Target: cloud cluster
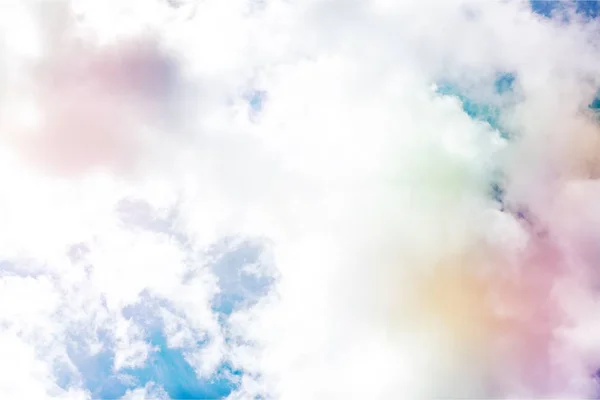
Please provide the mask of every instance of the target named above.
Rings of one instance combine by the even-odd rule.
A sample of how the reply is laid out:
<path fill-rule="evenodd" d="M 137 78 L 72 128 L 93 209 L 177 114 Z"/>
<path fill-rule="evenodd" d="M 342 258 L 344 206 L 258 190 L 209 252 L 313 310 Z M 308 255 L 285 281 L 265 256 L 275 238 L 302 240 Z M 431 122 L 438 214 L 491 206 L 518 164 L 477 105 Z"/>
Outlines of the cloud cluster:
<path fill-rule="evenodd" d="M 9 1 L 0 19 L 0 297 L 0 392 L 10 397 L 90 398 L 108 395 L 91 385 L 92 359 L 108 356 L 111 378 L 130 388 L 114 395 L 127 399 L 175 397 L 159 372 L 142 383 L 135 375 L 166 349 L 176 349 L 200 381 L 226 377 L 231 383 L 229 398 L 388 398 L 471 397 L 490 398 L 568 396 L 587 398 L 597 394 L 596 372 L 600 365 L 597 228 L 599 125 L 591 105 L 600 83 L 599 22 L 576 13 L 567 4 L 551 18 L 535 14 L 527 2 L 345 0 L 121 1 Z"/>

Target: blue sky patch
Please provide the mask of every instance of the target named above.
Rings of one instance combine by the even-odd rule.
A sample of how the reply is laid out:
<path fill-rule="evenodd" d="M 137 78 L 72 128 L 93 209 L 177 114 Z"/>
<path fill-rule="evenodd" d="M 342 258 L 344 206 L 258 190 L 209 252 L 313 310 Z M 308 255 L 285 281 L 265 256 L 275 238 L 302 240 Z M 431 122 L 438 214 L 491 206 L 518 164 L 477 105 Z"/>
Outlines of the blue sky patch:
<path fill-rule="evenodd" d="M 490 191 L 491 197 L 501 205 L 501 210 L 503 210 L 504 206 L 504 188 L 497 182 L 492 182 L 490 186 Z"/>
<path fill-rule="evenodd" d="M 262 112 L 265 106 L 267 99 L 267 92 L 263 90 L 256 89 L 252 89 L 245 94 L 244 98 L 248 105 L 249 111 L 249 115 L 250 119 L 254 119 Z"/>
<path fill-rule="evenodd" d="M 266 99 L 266 93 L 265 91 L 257 90 L 252 90 L 248 97 L 248 102 L 252 109 L 256 112 L 260 112 L 263 108 L 264 103 Z"/>
<path fill-rule="evenodd" d="M 226 397 L 237 388 L 241 372 L 233 370 L 229 365 L 223 364 L 214 375 L 205 380 L 198 379 L 193 369 L 185 359 L 183 352 L 179 349 L 173 349 L 168 347 L 164 336 L 159 332 L 154 332 L 150 338 L 150 342 L 158 350 L 150 354 L 143 368 L 127 370 L 125 372 L 135 378 L 139 386 L 143 386 L 148 382 L 155 382 L 161 385 L 171 398 L 176 399 L 217 399 Z"/>
<path fill-rule="evenodd" d="M 553 11 L 562 9 L 563 5 L 559 1 L 537 0 L 530 0 L 531 9 L 536 13 L 545 17 L 551 18 Z"/>
<path fill-rule="evenodd" d="M 437 93 L 442 95 L 455 97 L 461 102 L 463 111 L 473 119 L 482 121 L 487 123 L 494 129 L 500 131 L 502 137 L 507 138 L 508 134 L 501 129 L 500 122 L 500 109 L 492 104 L 483 103 L 474 101 L 467 96 L 460 88 L 452 84 L 446 83 L 438 84 Z M 500 94 L 512 90 L 515 78 L 510 74 L 503 74 L 494 84 L 495 90 Z"/>
<path fill-rule="evenodd" d="M 105 348 L 97 354 L 91 355 L 88 352 L 83 343 L 78 343 L 75 338 L 69 343 L 67 351 L 70 358 L 77 368 L 81 377 L 81 385 L 91 392 L 92 398 L 109 398 L 113 399 L 121 397 L 132 386 L 113 372 L 114 357 L 114 353 Z M 58 383 L 65 388 L 79 380 L 73 375 L 59 370 L 57 375 L 59 375 Z M 109 340 L 103 341 L 105 343 Z"/>
<path fill-rule="evenodd" d="M 169 397 L 176 399 L 214 399 L 225 398 L 239 387 L 243 372 L 234 368 L 225 360 L 209 378 L 198 378 L 193 368 L 185 359 L 186 349 L 169 348 L 163 332 L 163 322 L 157 310 L 164 309 L 176 313 L 167 300 L 154 297 L 151 293 L 145 291 L 140 294 L 139 302 L 123 308 L 123 316 L 148 332 L 146 340 L 154 350 L 149 355 L 144 365 L 139 368 L 126 368 L 117 372 L 113 370 L 114 360 L 113 340 L 108 332 L 97 332 L 97 340 L 104 344 L 104 350 L 90 356 L 87 346 L 78 337 L 72 337 L 68 345 L 68 354 L 76 369 L 63 365 L 57 365 L 55 371 L 59 385 L 65 388 L 72 386 L 82 387 L 90 391 L 93 398 L 105 398 L 116 399 L 122 397 L 127 391 L 153 383 L 162 387 Z M 274 277 L 266 274 L 263 267 L 270 262 L 266 252 L 265 244 L 258 240 L 245 240 L 234 238 L 224 238 L 209 249 L 206 254 L 212 265 L 212 271 L 217 278 L 220 292 L 213 300 L 213 311 L 218 314 L 220 323 L 226 326 L 228 316 L 237 309 L 250 307 L 270 290 L 274 282 Z M 138 212 L 130 215 L 126 222 L 151 231 L 168 231 L 171 225 L 164 220 L 151 218 L 153 212 L 145 207 L 136 207 Z M 226 344 L 230 338 L 225 337 Z"/>
<path fill-rule="evenodd" d="M 233 239 L 226 239 L 210 250 L 216 256 L 212 269 L 218 280 L 220 292 L 213 300 L 213 309 L 224 316 L 230 315 L 235 309 L 242 307 L 246 308 L 252 306 L 263 296 L 267 294 L 274 282 L 274 277 L 265 274 L 265 265 L 264 248 L 260 243 L 249 241 L 237 242 Z"/>
<path fill-rule="evenodd" d="M 600 111 L 600 95 L 596 95 L 596 96 L 592 101 L 589 106 L 589 108 L 595 111 Z"/>
<path fill-rule="evenodd" d="M 172 399 L 217 399 L 227 397 L 230 393 L 238 388 L 242 372 L 234 369 L 227 363 L 222 364 L 212 376 L 206 379 L 198 379 L 193 369 L 187 361 L 181 349 L 172 349 L 167 346 L 166 339 L 160 331 L 154 331 L 150 336 L 149 341 L 156 351 L 150 353 L 144 365 L 140 368 L 127 368 L 116 373 L 113 369 L 114 353 L 106 349 L 95 355 L 76 356 L 72 348 L 70 355 L 81 374 L 81 385 L 89 391 L 93 398 L 117 399 L 121 397 L 129 390 L 145 386 L 148 382 L 153 382 L 161 386 Z M 65 388 L 78 383 L 77 377 L 57 369 L 58 383 Z"/>
<path fill-rule="evenodd" d="M 597 0 L 573 0 L 569 1 L 545 0 L 530 0 L 531 9 L 536 13 L 542 16 L 549 18 L 554 17 L 556 13 L 567 10 L 569 7 L 573 7 L 576 13 L 587 18 L 597 18 L 600 10 L 600 2 Z M 564 14 L 561 18 L 565 19 Z"/>
<path fill-rule="evenodd" d="M 599 14 L 600 10 L 600 2 L 596 0 L 581 0 L 576 2 L 576 11 L 580 14 L 584 15 L 589 18 L 597 18 Z"/>
<path fill-rule="evenodd" d="M 513 90 L 516 79 L 515 75 L 511 73 L 504 73 L 499 75 L 494 84 L 495 91 L 499 94 L 503 94 L 509 92 Z"/>

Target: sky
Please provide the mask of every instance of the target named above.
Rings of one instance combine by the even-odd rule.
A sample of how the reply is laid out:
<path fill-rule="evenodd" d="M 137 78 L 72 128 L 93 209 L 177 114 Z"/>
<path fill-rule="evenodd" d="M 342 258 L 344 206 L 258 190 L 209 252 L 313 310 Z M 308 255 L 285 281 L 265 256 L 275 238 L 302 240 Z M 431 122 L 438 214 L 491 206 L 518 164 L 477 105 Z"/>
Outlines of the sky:
<path fill-rule="evenodd" d="M 342 0 L 5 0 L 0 7 L 0 397 L 8 399 L 256 399 L 600 398 L 600 119 L 600 24 L 597 1 Z"/>

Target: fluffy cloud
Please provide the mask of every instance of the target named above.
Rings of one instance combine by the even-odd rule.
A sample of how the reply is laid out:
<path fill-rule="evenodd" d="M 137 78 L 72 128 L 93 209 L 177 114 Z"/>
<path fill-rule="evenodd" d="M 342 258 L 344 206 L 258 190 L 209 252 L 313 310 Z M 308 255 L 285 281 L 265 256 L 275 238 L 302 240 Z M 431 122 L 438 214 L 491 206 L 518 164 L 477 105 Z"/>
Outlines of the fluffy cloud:
<path fill-rule="evenodd" d="M 380 0 L 141 2 L 142 1 L 69 1 L 8 2 L 2 17 L 0 124 L 0 316 L 2 357 L 0 391 L 10 397 L 96 397 L 102 395 L 90 387 L 86 360 L 109 353 L 111 378 L 132 382 L 123 398 L 167 398 L 167 382 L 135 382 L 129 372 L 145 368 L 164 346 L 178 350 L 200 381 L 223 375 L 232 382 L 230 398 L 324 398 L 593 396 L 599 357 L 596 280 L 597 119 L 589 106 L 600 84 L 597 23 L 567 8 L 551 19 L 535 14 L 527 2 L 403 2 Z M 166 341 L 156 345 L 157 331 Z"/>
<path fill-rule="evenodd" d="M 127 391 L 127 393 L 120 399 L 125 400 L 165 400 L 169 398 L 166 392 L 159 386 L 152 384 L 147 384 L 145 387 Z"/>

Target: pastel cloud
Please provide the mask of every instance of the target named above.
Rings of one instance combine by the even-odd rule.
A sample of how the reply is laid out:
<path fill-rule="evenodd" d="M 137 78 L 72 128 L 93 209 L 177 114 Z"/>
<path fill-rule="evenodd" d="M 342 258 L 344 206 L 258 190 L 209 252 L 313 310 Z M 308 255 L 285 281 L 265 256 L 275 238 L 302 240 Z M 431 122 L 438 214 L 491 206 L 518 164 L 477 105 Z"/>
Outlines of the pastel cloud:
<path fill-rule="evenodd" d="M 598 119 L 589 107 L 600 85 L 597 22 L 567 8 L 553 19 L 535 14 L 527 2 L 400 2 L 381 0 L 241 1 L 166 2 L 114 1 L 77 1 L 11 3 L 12 18 L 2 18 L 3 67 L 0 125 L 0 283 L 5 306 L 0 308 L 1 345 L 10 360 L 21 360 L 8 380 L 0 380 L 0 392 L 10 396 L 87 398 L 99 395 L 86 386 L 84 360 L 110 353 L 111 377 L 131 384 L 122 398 L 167 398 L 172 384 L 149 380 L 135 383 L 127 371 L 143 370 L 157 354 L 156 335 L 164 337 L 160 345 L 178 353 L 201 381 L 224 373 L 232 383 L 229 398 L 357 398 L 594 396 L 598 392 L 595 374 L 600 365 L 597 274 Z M 8 376 L 12 366 L 5 356 L 0 376 Z M 11 40 L 9 34 L 21 34 L 23 45 Z"/>

